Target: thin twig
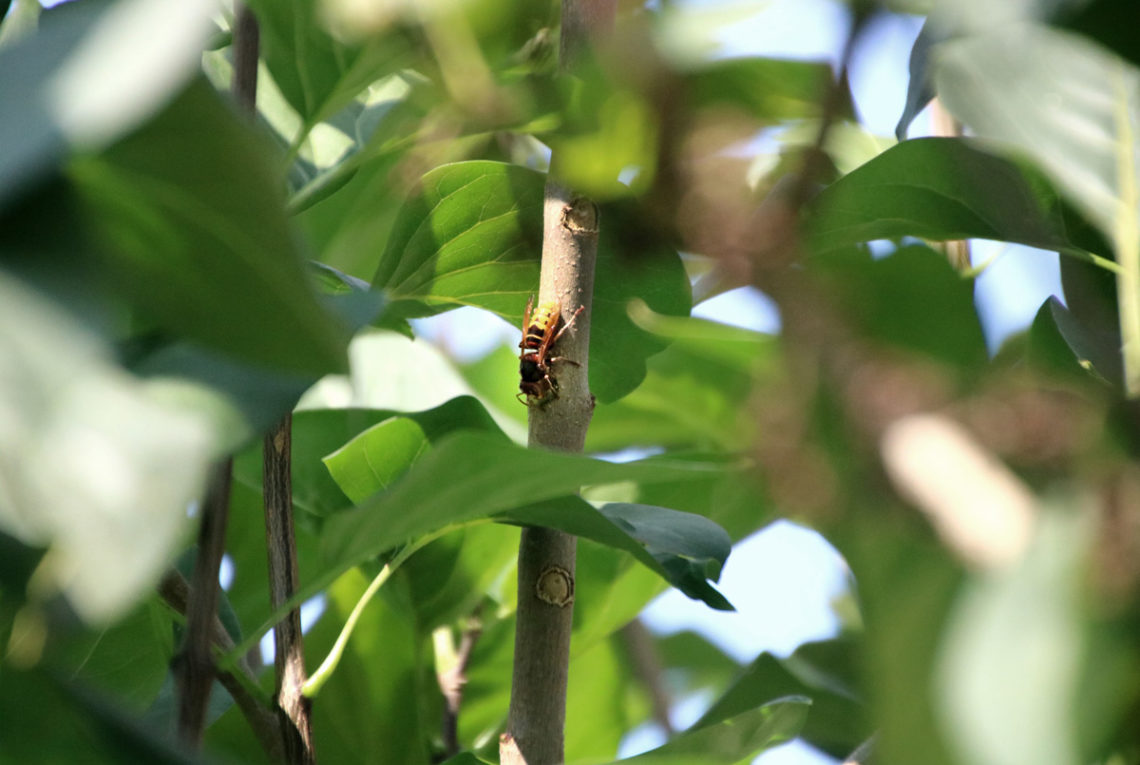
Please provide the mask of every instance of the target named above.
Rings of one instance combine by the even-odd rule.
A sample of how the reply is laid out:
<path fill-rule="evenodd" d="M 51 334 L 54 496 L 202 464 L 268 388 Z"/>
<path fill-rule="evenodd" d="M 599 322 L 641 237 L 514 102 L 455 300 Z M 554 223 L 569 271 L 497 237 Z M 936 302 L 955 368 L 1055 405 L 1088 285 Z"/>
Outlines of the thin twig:
<path fill-rule="evenodd" d="M 291 480 L 291 415 L 287 415 L 265 438 L 263 448 L 263 485 L 271 607 L 277 609 L 297 591 L 299 581 L 293 523 Z M 309 700 L 302 693 L 305 677 L 302 634 L 299 608 L 295 608 L 274 627 L 275 649 L 276 695 L 285 760 L 290 763 L 314 763 L 314 758 Z M 256 114 L 256 93 L 259 51 L 259 26 L 253 13 L 243 5 L 237 8 L 234 29 L 234 76 L 233 85 L 235 100 L 251 115 Z"/>
<path fill-rule="evenodd" d="M 227 459 L 213 468 L 206 496 L 201 508 L 201 522 L 192 584 L 186 599 L 187 629 L 177 664 L 178 693 L 178 735 L 183 744 L 192 751 L 199 749 L 205 726 L 207 708 L 214 678 L 214 667 L 212 650 L 213 624 L 217 613 L 220 565 L 224 552 L 232 469 L 232 461 Z"/>
<path fill-rule="evenodd" d="M 477 610 L 469 620 L 467 627 L 462 632 L 454 664 L 436 676 L 445 702 L 445 706 L 442 722 L 442 734 L 445 757 L 451 758 L 460 752 L 460 744 L 458 730 L 458 722 L 463 694 L 463 688 L 467 680 L 466 673 L 475 645 L 482 633 L 482 622 Z"/>
<path fill-rule="evenodd" d="M 289 599 L 298 587 L 298 576 L 292 507 L 291 482 L 291 415 L 286 415 L 282 422 L 265 437 L 263 452 L 263 482 L 271 607 L 276 608 Z M 287 763 L 315 763 L 313 747 L 309 699 L 304 696 L 305 670 L 299 608 L 295 608 L 274 627 L 276 689 Z"/>
<path fill-rule="evenodd" d="M 670 717 L 671 700 L 662 678 L 663 670 L 659 654 L 650 632 L 639 618 L 635 618 L 624 627 L 620 633 L 631 661 L 631 668 L 635 677 L 647 691 L 649 695 L 654 719 L 669 738 L 674 732 Z"/>
<path fill-rule="evenodd" d="M 282 757 L 280 728 L 276 715 L 269 709 L 268 702 L 250 690 L 258 688 L 257 679 L 249 665 L 243 660 L 235 664 L 236 673 L 214 669 L 216 678 L 232 697 L 258 739 L 270 761 L 280 761 Z M 177 613 L 186 615 L 190 588 L 184 577 L 175 570 L 169 570 L 158 586 L 159 595 Z M 214 654 L 225 654 L 234 648 L 234 642 L 215 613 L 211 631 L 211 644 Z"/>

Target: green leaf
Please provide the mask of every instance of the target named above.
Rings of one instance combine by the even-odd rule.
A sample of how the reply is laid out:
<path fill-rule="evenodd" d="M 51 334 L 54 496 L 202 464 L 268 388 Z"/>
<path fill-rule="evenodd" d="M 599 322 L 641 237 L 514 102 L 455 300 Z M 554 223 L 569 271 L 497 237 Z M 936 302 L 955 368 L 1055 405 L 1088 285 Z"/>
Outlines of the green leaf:
<path fill-rule="evenodd" d="M 0 668 L 5 690 L 0 696 L 0 740 L 4 740 L 4 758 L 11 762 L 71 762 L 108 763 L 139 762 L 187 765 L 196 761 L 168 743 L 163 732 L 147 730 L 104 695 L 78 682 L 63 679 L 44 665 L 27 671 L 4 663 Z"/>
<path fill-rule="evenodd" d="M 344 477 L 375 464 L 379 468 L 392 458 L 383 455 L 387 447 L 383 432 L 394 433 L 392 429 L 373 432 L 375 428 L 387 424 L 392 428 L 414 427 L 429 444 L 456 430 L 473 430 L 502 435 L 482 404 L 470 396 L 459 396 L 435 408 L 418 412 L 398 412 L 390 410 L 367 409 L 306 410 L 294 413 L 292 442 L 293 464 L 293 493 L 296 506 L 321 517 L 347 508 L 353 503 L 332 477 Z M 261 483 L 260 445 L 239 455 L 235 461 L 235 477 L 249 486 L 260 489 Z M 379 483 L 361 484 L 359 502 L 379 490 Z M 392 424 L 407 421 L 403 426 Z"/>
<path fill-rule="evenodd" d="M 63 650 L 52 658 L 75 668 L 73 677 L 114 695 L 122 707 L 135 714 L 143 712 L 156 697 L 167 676 L 174 649 L 171 617 L 165 607 L 153 597 L 141 604 L 124 618 L 106 629 L 64 642 Z"/>
<path fill-rule="evenodd" d="M 458 432 L 440 443 L 388 492 L 375 497 L 351 511 L 331 518 L 326 526 L 325 543 L 330 560 L 354 562 L 454 524 L 491 517 L 518 507 L 575 493 L 583 484 L 684 479 L 707 475 L 709 466 L 637 463 L 613 464 L 578 456 L 526 449 L 484 434 Z"/>
<path fill-rule="evenodd" d="M 862 704 L 855 695 L 850 680 L 854 645 L 850 639 L 807 644 L 802 646 L 788 659 L 780 659 L 766 653 L 759 656 L 697 722 L 695 727 L 703 727 L 729 718 L 777 697 L 796 695 L 811 698 L 811 710 L 799 735 L 806 741 L 835 757 L 845 757 L 873 733 L 873 726 Z M 822 655 L 825 661 L 813 660 L 812 654 Z"/>
<path fill-rule="evenodd" d="M 571 659 L 566 704 L 566 721 L 565 762 L 585 760 L 596 762 L 612 757 L 617 750 L 625 734 L 639 723 L 645 714 L 638 714 L 638 706 L 630 691 L 633 678 L 632 666 L 626 653 L 616 640 L 612 639 L 595 644 L 587 651 Z"/>
<path fill-rule="evenodd" d="M 521 323 L 523 305 L 537 289 L 539 256 L 542 245 L 543 174 L 518 166 L 482 161 L 445 164 L 422 177 L 419 192 L 407 200 L 401 210 L 373 280 L 373 287 L 386 289 L 396 302 L 396 311 L 406 302 L 406 316 L 425 316 L 463 305 L 476 305 Z"/>
<path fill-rule="evenodd" d="M 1096 378 L 1085 365 L 1090 363 L 1087 354 L 1076 350 L 1083 345 L 1079 339 L 1070 340 L 1060 328 L 1062 323 L 1070 322 L 1069 330 L 1080 332 L 1082 328 L 1069 314 L 1068 309 L 1054 296 L 1050 296 L 1040 307 L 1028 332 L 1027 358 L 1035 370 L 1060 380 L 1065 380 L 1081 385 L 1086 385 Z M 1119 365 L 1119 352 L 1109 355 Z M 1119 346 L 1118 338 L 1113 350 Z"/>
<path fill-rule="evenodd" d="M 731 548 L 731 541 L 723 529 L 702 516 L 647 505 L 607 504 L 597 510 L 578 498 L 563 498 L 509 510 L 496 517 L 500 520 L 556 528 L 619 550 L 625 550 L 691 598 L 700 600 L 717 610 L 734 610 L 726 598 L 708 584 L 708 580 L 717 581 Z"/>
<path fill-rule="evenodd" d="M 1015 759 L 1057 765 L 1085 761 L 1079 750 L 1073 718 L 1081 683 L 1081 669 L 1088 655 L 1084 610 L 1079 596 L 1085 571 L 1084 560 L 1091 533 L 1086 516 L 1077 509 L 1055 509 L 1040 516 L 1036 537 L 1023 560 L 1007 571 L 973 577 L 956 602 L 943 637 L 938 673 L 941 710 L 947 729 L 955 731 L 954 742 L 965 762 L 997 762 Z"/>
<path fill-rule="evenodd" d="M 707 580 L 717 581 L 732 547 L 731 539 L 722 528 L 702 516 L 653 506 L 623 503 L 605 504 L 598 510 L 609 520 L 643 545 L 665 570 L 669 581 L 690 597 L 698 598 L 721 610 L 732 610 L 731 605 L 707 584 Z"/>
<path fill-rule="evenodd" d="M 723 609 L 728 603 L 704 581 L 705 576 L 717 576 L 728 546 L 721 530 L 708 521 L 662 509 L 612 509 L 613 521 L 581 500 L 565 498 L 584 484 L 685 479 L 706 474 L 707 466 L 634 463 L 618 465 L 576 456 L 525 449 L 483 434 L 458 433 L 441 442 L 387 492 L 375 497 L 354 510 L 329 518 L 323 537 L 327 560 L 346 567 L 399 545 L 454 526 L 485 519 L 552 526 L 628 551 L 691 595 Z M 670 538 L 670 533 L 684 526 L 697 536 L 692 540 Z M 659 533 L 645 527 L 647 513 L 665 526 Z M 654 545 L 651 551 L 626 531 L 631 528 Z M 702 557 L 696 562 L 683 557 L 694 553 Z"/>
<path fill-rule="evenodd" d="M 295 0 L 291 2 L 277 2 L 273 0 L 254 0 L 250 4 L 259 22 L 262 55 L 277 86 L 307 127 L 313 126 L 336 112 L 377 79 L 398 69 L 410 47 L 399 33 L 372 37 L 362 44 L 346 44 L 336 40 L 326 31 L 318 3 L 313 0 Z"/>
<path fill-rule="evenodd" d="M 441 699 L 433 676 L 427 672 L 426 644 L 416 625 L 389 602 L 393 598 L 407 598 L 398 581 L 389 581 L 387 597 L 374 598 L 362 613 L 341 660 L 340 670 L 331 675 L 318 703 L 313 705 L 314 739 L 321 741 L 322 757 L 331 762 L 381 763 L 399 765 L 420 765 L 430 760 L 428 745 L 438 729 L 441 712 Z M 355 570 L 345 573 L 328 589 L 326 611 L 318 623 L 306 634 L 306 649 L 310 662 L 327 654 L 349 614 L 370 582 L 361 572 Z"/>
<path fill-rule="evenodd" d="M 358 503 L 380 490 L 385 490 L 411 467 L 429 449 L 429 442 L 422 428 L 412 418 L 394 417 L 374 426 L 325 459 L 325 463 L 340 488 L 354 503 Z"/>
<path fill-rule="evenodd" d="M 1073 252 L 1077 248 L 1068 238 L 1058 199 L 1048 182 L 1030 169 L 982 150 L 975 141 L 953 138 L 922 138 L 901 142 L 829 186 L 816 198 L 808 224 L 810 245 L 819 252 L 859 242 L 908 236 L 940 241 L 973 238 L 1015 242 L 1045 249 Z"/>
<path fill-rule="evenodd" d="M 696 105 L 707 108 L 712 107 L 734 106 L 761 120 L 772 121 L 819 116 L 821 102 L 835 79 L 829 63 L 757 57 L 718 58 L 684 75 L 686 87 L 691 91 Z M 844 115 L 851 113 L 850 99 L 841 106 Z"/>
<path fill-rule="evenodd" d="M 755 424 L 739 415 L 758 382 L 775 367 L 778 338 L 705 320 L 660 316 L 641 305 L 630 312 L 638 327 L 670 343 L 664 350 L 648 359 L 646 380 L 629 395 L 612 404 L 601 404 L 596 408 L 587 437 L 586 448 L 591 451 L 613 451 L 636 446 L 663 446 L 667 448 L 721 448 L 729 450 L 745 449 L 751 440 Z"/>
<path fill-rule="evenodd" d="M 480 524 L 461 528 L 422 548 L 398 569 L 394 577 L 405 580 L 409 594 L 407 606 L 420 630 L 425 634 L 437 627 L 452 624 L 469 616 L 488 597 L 498 603 L 512 602 L 515 596 L 513 574 L 517 558 L 519 529 L 499 524 Z"/>
<path fill-rule="evenodd" d="M 768 704 L 707 727 L 698 727 L 682 733 L 660 748 L 619 762 L 643 765 L 706 765 L 712 763 L 734 764 L 785 743 L 795 737 L 802 727 L 809 713 L 810 701 L 802 697 L 788 697 Z"/>
<path fill-rule="evenodd" d="M 404 204 L 372 284 L 387 291 L 393 300 L 392 312 L 409 317 L 426 316 L 466 305 L 487 309 L 519 327 L 528 297 L 537 292 L 541 243 L 544 175 L 525 168 L 496 162 L 476 161 L 442 165 L 421 178 L 421 191 Z M 601 402 L 612 401 L 634 389 L 645 376 L 645 360 L 665 344 L 632 324 L 627 313 L 628 301 L 639 296 L 657 312 L 686 316 L 692 304 L 688 282 L 677 252 L 646 244 L 629 225 L 629 214 L 621 207 L 603 209 L 591 330 L 590 389 Z"/>
<path fill-rule="evenodd" d="M 22 187 L 53 172 L 72 143 L 88 148 L 101 146 L 133 127 L 166 102 L 198 69 L 201 48 L 213 30 L 210 3 L 184 3 L 171 7 L 152 1 L 123 4 L 97 3 L 66 4 L 39 13 L 38 3 L 24 2 L 20 6 L 39 16 L 38 30 L 0 49 L 0 102 L 18 106 L 0 113 L 0 205 Z M 165 23 L 154 24 L 152 14 L 161 14 Z M 130 58 L 120 55 L 125 48 L 135 52 Z"/>
<path fill-rule="evenodd" d="M 1140 149 L 1140 71 L 1083 38 L 1029 23 L 945 43 L 940 49 L 936 80 L 938 92 L 953 113 L 982 137 L 998 141 L 1033 159 L 1075 206 L 1110 239 L 1115 253 L 1126 391 L 1130 397 L 1140 395 Z"/>
<path fill-rule="evenodd" d="M 104 237 L 106 262 L 121 293 L 164 328 L 248 361 L 300 373 L 321 373 L 344 368 L 349 327 L 322 307 L 313 290 L 284 215 L 279 179 L 258 138 L 201 78 L 143 128 L 98 156 L 77 162 L 71 171 L 90 210 L 91 224 Z M 194 136 L 194 149 L 183 145 L 188 136 Z"/>
<path fill-rule="evenodd" d="M 834 257 L 818 261 L 822 274 L 841 297 L 857 326 L 878 341 L 905 348 L 965 369 L 980 367 L 988 358 L 983 336 L 974 306 L 971 283 L 957 274 L 942 255 L 922 246 L 907 246 L 885 258 L 875 259 L 861 250 L 834 253 Z"/>

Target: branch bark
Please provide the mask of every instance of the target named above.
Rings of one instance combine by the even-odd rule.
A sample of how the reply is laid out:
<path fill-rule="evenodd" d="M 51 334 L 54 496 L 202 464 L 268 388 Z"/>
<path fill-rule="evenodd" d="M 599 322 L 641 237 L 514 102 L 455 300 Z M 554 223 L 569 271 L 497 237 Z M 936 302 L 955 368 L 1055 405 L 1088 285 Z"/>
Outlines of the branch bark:
<path fill-rule="evenodd" d="M 291 415 L 286 415 L 282 422 L 265 437 L 263 452 L 263 482 L 271 607 L 276 610 L 291 597 L 298 587 L 298 576 L 291 496 Z M 274 629 L 276 689 L 286 762 L 307 765 L 315 762 L 310 713 L 310 700 L 303 695 L 305 672 L 299 608 L 294 608 Z"/>
<path fill-rule="evenodd" d="M 292 508 L 291 475 L 291 415 L 287 415 L 265 438 L 263 448 L 263 486 L 271 607 L 276 610 L 295 593 L 299 585 Z M 274 627 L 276 691 L 282 748 L 287 763 L 315 763 L 310 712 L 310 701 L 302 693 L 305 677 L 302 634 L 299 608 L 295 608 Z M 233 95 L 242 108 L 252 115 L 256 113 L 256 95 L 259 49 L 259 28 L 255 15 L 246 7 L 240 4 L 235 11 Z"/>
<path fill-rule="evenodd" d="M 178 736 L 185 746 L 193 752 L 200 748 L 215 671 L 212 652 L 213 626 L 217 612 L 220 564 L 224 553 L 232 470 L 232 461 L 227 459 L 214 467 L 201 512 L 201 522 L 192 584 L 186 596 L 185 612 L 187 617 L 187 626 L 184 641 L 177 664 L 178 696 Z"/>
<path fill-rule="evenodd" d="M 437 679 L 445 702 L 445 707 L 442 722 L 442 736 L 444 747 L 444 755 L 447 759 L 460 753 L 460 743 L 458 733 L 458 718 L 462 702 L 463 688 L 467 681 L 466 673 L 475 645 L 482 633 L 482 624 L 478 610 L 472 616 L 468 625 L 462 632 L 454 666 L 439 674 Z"/>
<path fill-rule="evenodd" d="M 249 691 L 249 687 L 256 688 L 258 682 L 255 674 L 247 662 L 243 659 L 236 664 L 236 672 L 215 670 L 215 677 L 230 694 L 261 744 L 269 760 L 276 762 L 282 759 L 280 727 L 276 717 L 264 702 Z M 190 595 L 190 584 L 175 570 L 171 570 L 163 578 L 158 587 L 159 594 L 170 607 L 183 615 L 187 614 Z M 211 649 L 223 655 L 234 648 L 233 640 L 215 613 L 212 620 L 210 643 Z"/>
<path fill-rule="evenodd" d="M 566 697 L 574 593 L 576 538 L 560 531 L 535 527 L 522 530 L 518 562 L 518 608 L 511 699 L 506 731 L 500 741 L 500 759 L 503 765 L 552 765 L 563 762 Z M 559 395 L 545 407 L 532 407 L 529 413 L 529 443 L 531 447 L 581 452 L 595 403 L 588 386 L 588 355 L 594 276 L 598 236 L 598 209 L 592 201 L 575 195 L 555 179 L 559 160 L 555 154 L 545 192 L 543 246 L 539 304 L 557 300 L 566 319 L 583 309 L 569 331 L 559 340 L 559 354 L 579 364 L 561 364 L 558 370 Z M 615 9 L 614 0 L 562 0 L 561 67 L 564 71 L 582 56 L 590 40 L 612 27 Z"/>

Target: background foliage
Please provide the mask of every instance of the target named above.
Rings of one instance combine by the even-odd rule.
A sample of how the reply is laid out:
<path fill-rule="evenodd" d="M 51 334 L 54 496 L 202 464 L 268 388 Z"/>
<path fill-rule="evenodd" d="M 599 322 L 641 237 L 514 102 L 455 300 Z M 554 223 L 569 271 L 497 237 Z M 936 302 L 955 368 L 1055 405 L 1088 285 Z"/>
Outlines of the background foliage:
<path fill-rule="evenodd" d="M 0 759 L 15 762 L 176 761 L 171 670 L 185 620 L 154 591 L 164 571 L 186 565 L 207 466 L 235 455 L 222 622 L 239 648 L 221 659 L 230 666 L 269 629 L 259 435 L 291 409 L 301 588 L 320 608 L 305 638 L 310 670 L 320 663 L 383 562 L 403 562 L 364 611 L 338 668 L 313 703 L 316 746 L 324 762 L 442 762 L 440 674 L 453 667 L 463 635 L 480 632 L 466 668 L 456 764 L 495 760 L 509 696 L 518 526 L 551 525 L 581 536 L 566 739 L 568 762 L 612 762 L 625 734 L 660 714 L 660 696 L 712 698 L 698 722 L 637 762 L 741 762 L 794 737 L 841 758 L 873 735 L 882 763 L 1125 763 L 1140 760 L 1136 639 L 1140 549 L 1140 182 L 1140 45 L 1129 0 L 909 3 L 852 2 L 852 47 L 873 13 L 930 13 L 910 59 L 910 90 L 895 142 L 862 129 L 845 84 L 826 63 L 712 56 L 673 4 L 622 4 L 615 38 L 570 77 L 555 75 L 558 7 L 519 0 L 361 5 L 343 0 L 251 1 L 263 39 L 256 125 L 240 118 L 230 102 L 232 9 L 206 1 L 79 0 L 47 10 L 19 0 L 0 15 Z M 584 457 L 525 450 L 514 347 L 460 364 L 417 337 L 414 320 L 470 305 L 517 325 L 538 278 L 542 193 L 550 147 L 566 159 L 561 176 L 603 205 L 589 382 L 598 402 Z M 645 637 L 631 621 L 668 585 L 719 610 L 732 607 L 715 585 L 732 545 L 780 516 L 817 528 L 844 556 L 855 580 L 840 636 L 742 666 L 695 633 Z M 943 243 L 976 238 L 1061 252 L 1064 295 L 1042 304 L 1031 327 L 989 353 L 973 305 L 973 271 L 951 267 Z M 692 306 L 742 284 L 764 289 L 781 309 L 779 337 L 691 318 Z M 245 762 L 267 759 L 228 691 L 215 686 L 204 757 Z M 912 120 L 935 96 L 966 134 L 905 139 Z M 253 650 L 255 697 L 268 700 L 274 680 Z M 616 465 L 595 455 L 626 450 L 638 458 Z"/>

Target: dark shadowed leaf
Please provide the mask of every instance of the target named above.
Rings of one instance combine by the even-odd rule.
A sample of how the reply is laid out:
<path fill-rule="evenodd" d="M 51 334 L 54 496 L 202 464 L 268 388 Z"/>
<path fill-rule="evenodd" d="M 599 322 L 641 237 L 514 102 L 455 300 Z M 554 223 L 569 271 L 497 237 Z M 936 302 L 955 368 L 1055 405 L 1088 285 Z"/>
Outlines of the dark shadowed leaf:
<path fill-rule="evenodd" d="M 320 373 L 345 368 L 349 326 L 324 308 L 316 296 L 284 214 L 280 180 L 259 136 L 236 115 L 203 80 L 197 80 L 174 102 L 140 130 L 99 155 L 75 163 L 72 173 L 91 213 L 91 224 L 102 236 L 107 264 L 121 293 L 163 328 L 250 362 L 301 373 Z M 183 144 L 192 135 L 194 144 Z"/>

